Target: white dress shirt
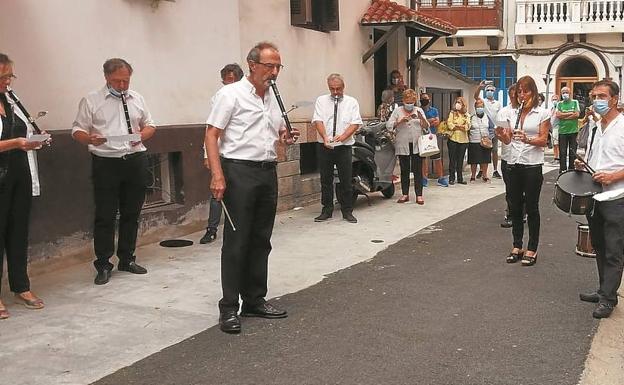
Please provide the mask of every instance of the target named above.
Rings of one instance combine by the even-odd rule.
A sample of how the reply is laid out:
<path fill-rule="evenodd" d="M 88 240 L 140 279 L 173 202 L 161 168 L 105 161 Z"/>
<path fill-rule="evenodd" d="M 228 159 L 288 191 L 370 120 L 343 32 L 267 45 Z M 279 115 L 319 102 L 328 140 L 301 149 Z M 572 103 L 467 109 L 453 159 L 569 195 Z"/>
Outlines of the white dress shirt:
<path fill-rule="evenodd" d="M 336 126 L 336 136 L 342 135 L 350 124 L 362 125 L 363 123 L 360 113 L 359 105 L 356 99 L 345 94 L 342 99 L 338 103 Z M 315 108 L 313 116 L 312 123 L 318 121 L 323 122 L 327 136 L 331 138 L 333 134 L 334 110 L 334 100 L 330 94 L 326 94 L 318 97 L 315 104 Z M 355 141 L 352 134 L 342 145 L 353 145 Z M 323 139 L 317 134 L 317 141 L 323 144 Z"/>
<path fill-rule="evenodd" d="M 525 143 L 521 141 L 512 138 L 510 145 L 508 164 L 540 165 L 544 163 L 544 154 L 545 148 Z M 550 119 L 550 112 L 544 108 L 539 106 L 532 108 L 525 117 L 524 122 L 519 124 L 518 128 L 524 131 L 527 137 L 535 137 L 539 135 L 539 127 L 542 122 Z M 514 109 L 510 117 L 511 129 L 514 129 L 518 114 L 518 110 Z"/>
<path fill-rule="evenodd" d="M 595 131 L 595 138 L 592 143 L 592 134 L 590 133 L 588 140 L 588 150 L 586 152 L 586 160 L 589 164 L 596 172 L 601 171 L 612 172 L 624 169 L 624 115 L 618 114 L 616 118 L 605 128 L 602 127 L 602 121 L 597 122 L 597 127 Z M 593 197 L 598 200 L 614 200 L 624 197 L 624 179 L 608 185 L 603 185 L 603 193 L 597 195 Z M 593 146 L 589 149 L 590 142 Z"/>
<path fill-rule="evenodd" d="M 30 150 L 32 151 L 27 151 L 27 155 L 32 182 L 32 196 L 40 196 L 40 184 L 38 174 L 38 168 L 36 150 Z M 31 124 L 26 117 L 7 93 L 5 93 L 7 100 L 16 116 L 20 118 L 26 125 L 27 129 L 27 137 L 34 135 L 34 130 Z M 3 126 L 2 119 L 0 119 L 0 137 L 2 136 Z"/>
<path fill-rule="evenodd" d="M 482 137 L 489 138 L 489 121 L 488 116 L 485 112 L 482 117 L 478 117 L 476 114 L 471 117 L 471 126 L 469 134 L 469 143 L 480 143 Z"/>
<path fill-rule="evenodd" d="M 285 130 L 285 124 L 277 101 L 271 88 L 267 89 L 263 99 L 256 94 L 255 88 L 245 76 L 240 81 L 224 86 L 216 93 L 210 114 L 206 123 L 223 131 L 219 147 L 220 153 L 224 158 L 257 161 L 277 161 L 276 144 L 279 139 L 280 131 Z"/>
<path fill-rule="evenodd" d="M 110 136 L 128 135 L 128 129 L 121 99 L 111 94 L 106 86 L 90 93 L 80 101 L 77 115 L 73 124 L 72 135 L 78 131 L 82 131 L 90 135 L 97 134 L 105 137 Z M 155 126 L 150 113 L 142 96 L 133 90 L 127 90 L 126 99 L 133 133 L 139 133 L 141 128 L 147 126 Z M 93 154 L 101 157 L 118 158 L 136 152 L 147 151 L 143 143 L 133 146 L 130 142 L 120 143 L 107 142 L 98 146 L 88 145 L 89 151 Z"/>

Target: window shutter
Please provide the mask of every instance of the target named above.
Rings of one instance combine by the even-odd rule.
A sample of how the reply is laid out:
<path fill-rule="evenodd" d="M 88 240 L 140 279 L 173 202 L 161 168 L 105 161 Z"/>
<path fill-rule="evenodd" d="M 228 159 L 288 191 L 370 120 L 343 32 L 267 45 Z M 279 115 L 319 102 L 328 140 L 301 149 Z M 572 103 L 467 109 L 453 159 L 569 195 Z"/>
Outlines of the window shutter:
<path fill-rule="evenodd" d="M 311 8 L 311 4 L 312 0 L 290 0 L 291 25 L 296 26 L 307 26 L 312 21 Z"/>
<path fill-rule="evenodd" d="M 339 0 L 324 0 L 323 3 L 321 27 L 321 30 L 326 32 L 333 31 L 339 31 Z"/>

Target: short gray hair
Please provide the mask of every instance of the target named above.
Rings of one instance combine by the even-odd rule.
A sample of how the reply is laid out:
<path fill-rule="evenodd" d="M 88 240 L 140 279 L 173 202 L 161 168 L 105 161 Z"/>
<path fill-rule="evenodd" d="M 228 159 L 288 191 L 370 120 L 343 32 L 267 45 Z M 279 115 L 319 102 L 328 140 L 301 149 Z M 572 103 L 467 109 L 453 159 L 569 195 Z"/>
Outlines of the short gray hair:
<path fill-rule="evenodd" d="M 0 53 L 0 64 L 5 65 L 12 65 L 13 63 L 11 59 L 6 54 Z"/>
<path fill-rule="evenodd" d="M 382 92 L 381 97 L 382 102 L 390 104 L 394 102 L 394 93 L 392 90 L 388 89 Z"/>
<path fill-rule="evenodd" d="M 121 68 L 127 68 L 131 76 L 133 72 L 132 66 L 128 62 L 123 59 L 119 58 L 112 58 L 105 61 L 103 65 L 103 70 L 105 75 L 109 75 Z"/>
<path fill-rule="evenodd" d="M 262 50 L 266 49 L 270 49 L 279 52 L 279 51 L 276 45 L 270 42 L 264 41 L 265 42 L 260 42 L 255 45 L 249 52 L 247 56 L 247 61 L 255 62 L 259 62 L 260 58 L 260 54 Z"/>
<path fill-rule="evenodd" d="M 340 74 L 336 73 L 331 73 L 327 78 L 327 83 L 328 83 L 334 80 L 340 80 L 344 86 L 345 83 L 343 78 Z"/>

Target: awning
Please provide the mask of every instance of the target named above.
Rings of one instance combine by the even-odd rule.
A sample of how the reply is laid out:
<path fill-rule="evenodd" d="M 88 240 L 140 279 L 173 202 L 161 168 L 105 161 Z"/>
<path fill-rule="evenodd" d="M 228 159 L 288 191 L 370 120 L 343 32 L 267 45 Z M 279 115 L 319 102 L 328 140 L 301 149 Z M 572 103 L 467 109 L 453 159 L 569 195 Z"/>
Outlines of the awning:
<path fill-rule="evenodd" d="M 363 26 L 380 27 L 390 27 L 389 31 L 384 34 L 362 57 L 362 63 L 366 62 L 379 48 L 381 48 L 400 26 L 405 26 L 407 35 L 411 37 L 433 37 L 428 42 L 424 44 L 410 61 L 412 62 L 418 57 L 440 37 L 453 35 L 457 32 L 457 28 L 448 22 L 434 17 L 428 16 L 410 8 L 396 3 L 389 0 L 374 0 L 371 5 L 361 18 L 360 23 Z"/>

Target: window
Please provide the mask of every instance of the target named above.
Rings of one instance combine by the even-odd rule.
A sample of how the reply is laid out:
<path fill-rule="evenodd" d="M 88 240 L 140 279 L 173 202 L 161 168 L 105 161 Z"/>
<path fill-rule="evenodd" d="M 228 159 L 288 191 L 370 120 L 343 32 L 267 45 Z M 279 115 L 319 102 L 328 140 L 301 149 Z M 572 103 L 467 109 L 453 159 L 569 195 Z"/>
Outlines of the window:
<path fill-rule="evenodd" d="M 507 105 L 507 88 L 512 84 L 516 82 L 516 74 L 517 64 L 511 57 L 501 56 L 492 56 L 488 57 L 465 57 L 445 58 L 437 59 L 438 62 L 476 81 L 487 80 L 492 80 L 497 88 L 502 97 L 501 101 L 503 105 Z"/>
<path fill-rule="evenodd" d="M 172 153 L 148 154 L 148 172 L 147 189 L 144 208 L 150 208 L 162 206 L 174 203 L 181 203 L 181 184 L 178 179 L 181 174 L 181 154 L 177 152 Z"/>
<path fill-rule="evenodd" d="M 311 29 L 324 32 L 339 31 L 339 0 L 290 0 L 291 21 L 291 25 L 299 27 Z"/>

